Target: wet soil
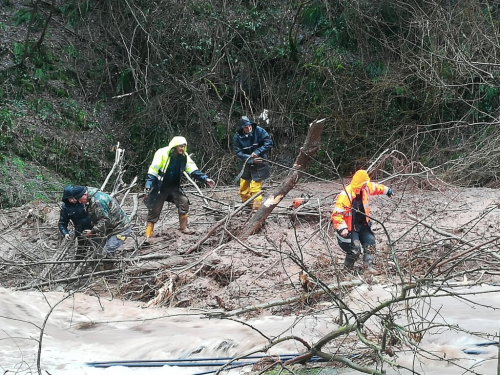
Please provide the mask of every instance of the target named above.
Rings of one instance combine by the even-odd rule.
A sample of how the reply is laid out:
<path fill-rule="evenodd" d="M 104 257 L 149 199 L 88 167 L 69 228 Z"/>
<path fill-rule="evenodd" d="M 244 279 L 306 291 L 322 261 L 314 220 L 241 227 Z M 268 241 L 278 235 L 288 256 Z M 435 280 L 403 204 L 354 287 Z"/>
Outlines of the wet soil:
<path fill-rule="evenodd" d="M 405 279 L 423 276 L 436 261 L 453 252 L 459 252 L 462 241 L 481 243 L 497 233 L 500 225 L 500 192 L 496 189 L 455 187 L 436 182 L 425 189 L 416 188 L 413 180 L 386 182 L 395 189 L 394 197 L 381 196 L 371 197 L 370 206 L 373 217 L 372 228 L 377 240 L 376 268 L 381 274 L 374 276 L 364 276 L 361 259 L 356 263 L 356 272 L 346 272 L 343 267 L 344 254 L 339 248 L 330 218 L 336 194 L 341 188 L 341 183 L 302 183 L 289 193 L 268 218 L 259 233 L 244 239 L 241 234 L 253 212 L 247 210 L 228 218 L 240 202 L 235 186 L 202 190 L 207 199 L 203 200 L 193 188 L 185 187 L 191 203 L 189 227 L 196 232 L 190 235 L 178 231 L 178 216 L 174 205 L 165 204 L 160 221 L 156 224 L 153 238 L 149 244 L 144 243 L 144 230 L 147 211 L 140 198 L 132 237 L 128 239 L 116 259 L 86 266 L 75 273 L 75 263 L 70 263 L 74 258 L 74 244 L 64 243 L 57 229 L 59 205 L 34 202 L 25 206 L 1 212 L 2 238 L 0 253 L 5 262 L 3 275 L 0 279 L 1 286 L 58 291 L 79 289 L 84 293 L 140 302 L 146 306 L 182 307 L 210 311 L 229 311 L 302 295 L 306 291 L 319 290 L 318 283 L 330 284 L 353 279 L 369 283 L 391 283 L 399 280 L 394 255 Z M 293 303 L 249 312 L 246 316 L 297 314 L 323 302 L 322 296 Z M 310 201 L 296 209 L 291 206 L 292 199 L 306 193 L 311 195 Z M 224 224 L 196 248 L 202 238 L 223 218 Z M 63 247 L 69 248 L 53 266 L 38 263 L 53 260 Z M 132 212 L 132 200 L 128 196 L 123 204 L 127 212 Z M 94 277 L 78 279 L 75 275 L 93 273 Z M 269 195 L 274 187 L 267 184 L 264 196 Z M 305 272 L 310 283 L 301 282 L 300 276 Z"/>

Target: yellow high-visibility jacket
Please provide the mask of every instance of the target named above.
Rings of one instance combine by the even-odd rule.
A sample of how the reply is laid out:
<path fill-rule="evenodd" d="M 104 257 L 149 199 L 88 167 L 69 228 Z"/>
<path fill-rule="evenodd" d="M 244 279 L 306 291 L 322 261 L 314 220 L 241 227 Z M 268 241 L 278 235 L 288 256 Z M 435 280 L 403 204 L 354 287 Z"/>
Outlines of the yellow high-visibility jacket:
<path fill-rule="evenodd" d="M 205 183 L 208 177 L 199 171 L 197 166 L 187 153 L 187 143 L 185 137 L 175 136 L 170 142 L 168 146 L 157 150 L 155 154 L 152 162 L 149 168 L 145 187 L 148 188 L 160 190 L 163 179 L 170 162 L 171 154 L 172 149 L 180 145 L 186 145 L 184 153 L 185 159 L 183 162 L 183 170 L 196 179 Z"/>
<path fill-rule="evenodd" d="M 352 203 L 358 194 L 362 194 L 362 201 L 366 216 L 366 221 L 369 222 L 370 209 L 369 204 L 369 196 L 374 195 L 380 195 L 387 194 L 389 188 L 384 185 L 373 182 L 370 182 L 367 172 L 363 170 L 359 170 L 354 175 L 351 184 L 347 185 L 343 191 L 338 194 L 334 208 L 334 209 L 331 215 L 331 219 L 335 229 L 338 231 L 342 230 L 346 228 L 350 231 L 352 230 Z"/>

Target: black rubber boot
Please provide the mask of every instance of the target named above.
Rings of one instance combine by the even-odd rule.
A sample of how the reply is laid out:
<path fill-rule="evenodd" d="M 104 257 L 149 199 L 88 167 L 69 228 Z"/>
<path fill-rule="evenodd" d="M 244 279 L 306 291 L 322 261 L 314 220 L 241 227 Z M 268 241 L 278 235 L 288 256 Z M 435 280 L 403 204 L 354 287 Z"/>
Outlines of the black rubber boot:
<path fill-rule="evenodd" d="M 364 274 L 371 275 L 377 275 L 379 272 L 373 268 L 373 254 L 363 254 L 364 272 Z"/>
<path fill-rule="evenodd" d="M 353 258 L 351 254 L 346 254 L 346 256 L 344 262 L 344 268 L 347 270 L 351 271 L 354 269 L 354 265 L 356 260 L 357 259 Z"/>
<path fill-rule="evenodd" d="M 356 248 L 357 247 L 352 247 L 350 252 L 346 253 L 346 256 L 344 262 L 344 267 L 349 270 L 353 270 L 354 269 L 354 265 L 360 254 L 359 253 L 360 249 Z"/>

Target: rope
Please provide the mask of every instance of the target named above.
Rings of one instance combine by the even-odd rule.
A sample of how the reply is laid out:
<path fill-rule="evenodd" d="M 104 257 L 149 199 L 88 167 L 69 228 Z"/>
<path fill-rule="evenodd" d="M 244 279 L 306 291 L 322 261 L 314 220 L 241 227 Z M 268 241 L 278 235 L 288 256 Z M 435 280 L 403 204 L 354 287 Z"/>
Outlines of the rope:
<path fill-rule="evenodd" d="M 279 163 L 268 160 L 264 161 L 267 162 L 268 162 L 274 165 L 280 166 L 280 167 L 291 170 L 300 172 L 301 173 L 314 178 L 321 181 L 332 183 L 334 183 L 334 181 L 321 178 L 306 172 L 300 170 L 293 167 L 289 167 Z"/>

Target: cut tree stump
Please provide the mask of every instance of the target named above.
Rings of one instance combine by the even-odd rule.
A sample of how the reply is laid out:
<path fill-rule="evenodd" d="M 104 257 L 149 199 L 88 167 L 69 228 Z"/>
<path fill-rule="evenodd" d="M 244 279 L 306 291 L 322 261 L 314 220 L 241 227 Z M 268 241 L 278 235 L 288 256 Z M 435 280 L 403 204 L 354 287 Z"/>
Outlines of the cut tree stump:
<path fill-rule="evenodd" d="M 247 225 L 245 231 L 241 234 L 245 237 L 257 233 L 264 223 L 266 219 L 286 195 L 289 191 L 293 189 L 306 169 L 309 165 L 312 156 L 316 154 L 320 147 L 320 140 L 325 118 L 311 123 L 307 136 L 294 164 L 288 175 L 282 183 L 272 191 L 270 195 L 252 217 Z"/>

